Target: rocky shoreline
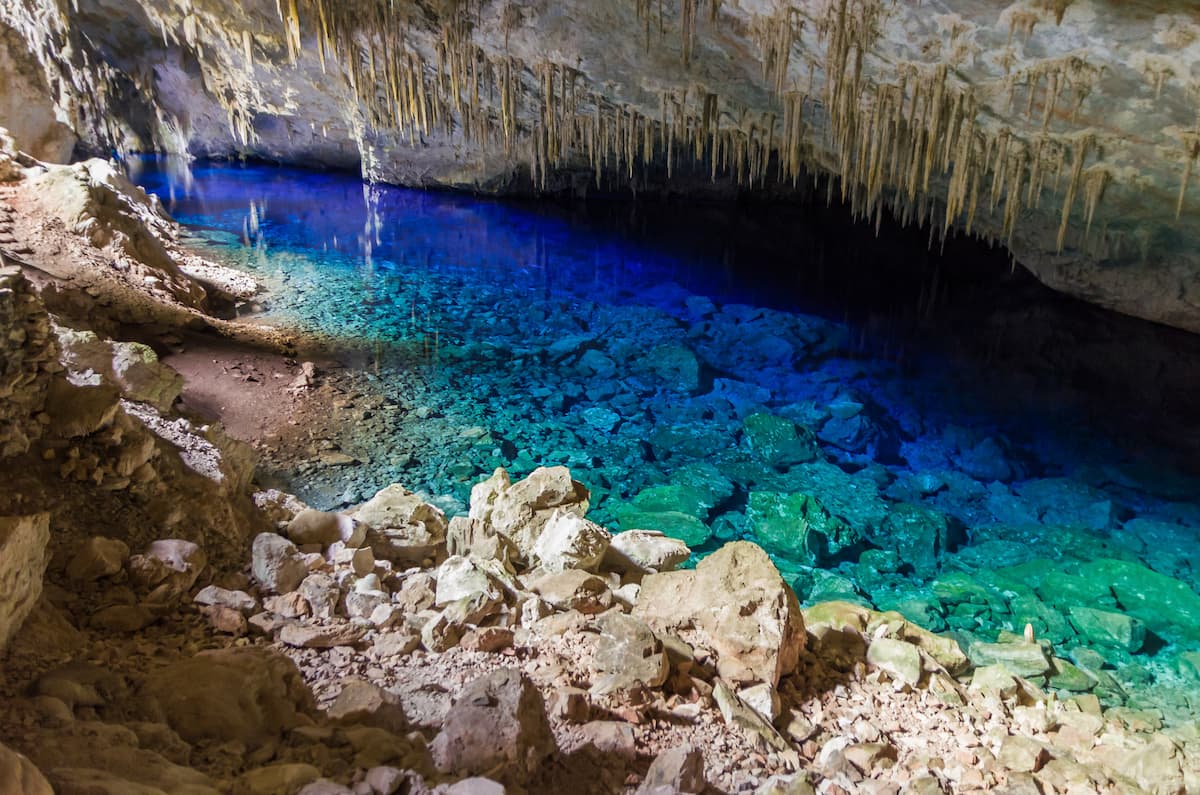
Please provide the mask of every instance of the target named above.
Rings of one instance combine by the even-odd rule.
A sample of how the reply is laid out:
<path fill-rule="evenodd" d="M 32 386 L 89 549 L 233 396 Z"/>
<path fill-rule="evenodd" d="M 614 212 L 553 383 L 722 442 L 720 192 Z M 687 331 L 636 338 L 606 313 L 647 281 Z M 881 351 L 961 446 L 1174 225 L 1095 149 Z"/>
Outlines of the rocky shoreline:
<path fill-rule="evenodd" d="M 515 482 L 503 469 L 473 487 L 466 515 L 454 517 L 398 484 L 338 513 L 314 510 L 287 493 L 253 487 L 253 452 L 215 427 L 176 413 L 181 381 L 143 344 L 112 340 L 132 325 L 158 340 L 200 327 L 285 354 L 296 341 L 284 333 L 222 321 L 207 313 L 214 291 L 237 298 L 236 277 L 208 267 L 206 287 L 162 266 L 181 256 L 165 218 L 99 165 L 15 168 L 11 155 L 0 155 L 0 246 L 5 258 L 0 306 L 10 332 L 3 344 L 0 467 L 10 487 L 0 500 L 0 641 L 5 641 L 0 696 L 0 791 L 81 795 L 125 793 L 371 795 L 398 793 L 635 792 L 1182 792 L 1200 790 L 1200 737 L 1193 724 L 1165 727 L 1152 711 L 1103 706 L 1092 693 L 1060 698 L 1031 682 L 1021 661 L 1051 658 L 1039 637 L 1006 637 L 989 665 L 974 664 L 952 639 L 925 631 L 896 614 L 836 601 L 801 608 L 792 587 L 763 550 L 742 540 L 724 545 L 693 569 L 679 569 L 691 552 L 683 542 L 643 530 L 612 531 L 588 519 L 591 495 L 564 467 L 537 468 Z M 29 200 L 33 183 L 49 174 L 80 196 L 104 195 L 70 224 Z M 296 386 L 299 400 L 307 389 L 302 368 Z"/>

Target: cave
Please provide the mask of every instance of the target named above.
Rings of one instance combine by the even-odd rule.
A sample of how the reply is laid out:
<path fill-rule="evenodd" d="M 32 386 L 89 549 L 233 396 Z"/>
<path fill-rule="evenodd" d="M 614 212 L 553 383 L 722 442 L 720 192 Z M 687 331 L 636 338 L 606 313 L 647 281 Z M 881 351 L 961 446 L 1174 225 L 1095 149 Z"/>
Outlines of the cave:
<path fill-rule="evenodd" d="M 502 795 L 508 793 L 1200 792 L 1200 317 L 1200 201 L 1192 175 L 1200 149 L 1200 10 L 1171 0 L 591 0 L 5 0 L 0 7 L 0 730 L 2 795 Z"/>

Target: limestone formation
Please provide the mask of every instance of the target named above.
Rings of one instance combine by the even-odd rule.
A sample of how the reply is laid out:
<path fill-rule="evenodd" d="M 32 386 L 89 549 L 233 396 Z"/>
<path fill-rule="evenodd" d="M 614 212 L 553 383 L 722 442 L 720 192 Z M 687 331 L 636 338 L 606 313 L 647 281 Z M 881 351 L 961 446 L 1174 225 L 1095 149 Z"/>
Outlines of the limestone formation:
<path fill-rule="evenodd" d="M 0 602 L 0 649 L 20 628 L 22 623 L 33 609 L 42 591 L 42 577 L 48 561 L 46 549 L 50 539 L 50 515 L 45 513 L 25 516 L 0 517 L 0 592 L 3 596 Z"/>

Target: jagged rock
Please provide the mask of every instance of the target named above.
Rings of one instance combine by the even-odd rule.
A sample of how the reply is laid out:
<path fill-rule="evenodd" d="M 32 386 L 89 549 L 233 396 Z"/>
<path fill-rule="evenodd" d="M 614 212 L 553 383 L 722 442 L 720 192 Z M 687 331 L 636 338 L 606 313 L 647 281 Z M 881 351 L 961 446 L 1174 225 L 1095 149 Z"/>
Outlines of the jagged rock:
<path fill-rule="evenodd" d="M 713 685 L 713 697 L 726 724 L 738 727 L 749 735 L 756 744 L 762 743 L 795 759 L 796 753 L 782 736 L 758 712 L 742 703 L 723 680 L 718 679 Z"/>
<path fill-rule="evenodd" d="M 433 574 L 428 572 L 417 572 L 406 576 L 396 594 L 396 604 L 410 613 L 415 613 L 433 607 L 436 601 L 436 590 L 438 582 Z"/>
<path fill-rule="evenodd" d="M 243 591 L 229 590 L 210 584 L 197 593 L 193 600 L 198 604 L 209 606 L 219 606 L 235 610 L 245 615 L 249 616 L 258 610 L 258 601 L 251 595 Z"/>
<path fill-rule="evenodd" d="M 480 506 L 476 509 L 476 492 L 472 493 L 472 518 L 485 518 L 497 532 L 510 540 L 522 556 L 527 558 L 534 554 L 534 546 L 546 523 L 558 512 L 568 512 L 582 517 L 586 514 L 590 495 L 582 484 L 571 479 L 569 470 L 564 467 L 539 467 L 523 480 L 505 487 L 506 475 L 494 474 L 487 488 L 478 485 Z"/>
<path fill-rule="evenodd" d="M 317 620 L 329 620 L 336 616 L 338 607 L 341 600 L 341 592 L 337 583 L 332 576 L 323 572 L 313 572 L 305 577 L 298 587 L 298 592 L 308 604 L 310 614 Z M 282 614 L 286 615 L 284 611 L 276 610 Z"/>
<path fill-rule="evenodd" d="M 28 758 L 0 744 L 0 792 L 16 795 L 55 795 L 49 783 Z"/>
<path fill-rule="evenodd" d="M 909 643 L 890 638 L 878 638 L 872 640 L 867 650 L 867 662 L 883 670 L 896 680 L 915 687 L 920 681 L 922 671 L 921 659 L 918 649 Z"/>
<path fill-rule="evenodd" d="M 496 653 L 513 647 L 515 638 L 513 630 L 506 627 L 480 627 L 468 631 L 462 638 L 459 644 L 460 648 L 470 651 L 477 651 L 487 653 Z"/>
<path fill-rule="evenodd" d="M 208 563 L 207 555 L 201 547 L 193 542 L 181 539 L 161 539 L 151 542 L 142 555 L 135 555 L 130 558 L 128 565 L 130 577 L 136 586 L 147 589 L 165 586 L 174 593 L 184 593 L 192 587 Z"/>
<path fill-rule="evenodd" d="M 779 716 L 781 708 L 781 700 L 776 690 L 770 684 L 763 682 L 737 691 L 736 695 L 741 702 L 754 711 L 766 722 L 773 725 Z"/>
<path fill-rule="evenodd" d="M 619 571 L 642 574 L 671 571 L 690 557 L 691 551 L 683 541 L 669 537 L 661 532 L 645 530 L 628 530 L 623 532 L 613 535 L 603 561 L 605 567 Z"/>
<path fill-rule="evenodd" d="M 716 654 L 718 673 L 730 682 L 768 682 L 775 687 L 781 676 L 793 670 L 805 645 L 804 623 L 796 597 L 762 549 L 748 542 L 736 542 L 726 545 L 700 563 L 695 570 L 654 574 L 643 578 L 641 594 L 631 615 L 642 620 L 656 632 L 672 632 L 692 625 L 703 634 L 705 644 Z"/>
<path fill-rule="evenodd" d="M 104 339 L 90 331 L 82 331 L 56 326 L 55 331 L 64 363 L 67 367 L 73 383 L 80 386 L 106 384 L 117 387 L 126 398 L 138 402 L 149 403 L 162 412 L 168 411 L 183 389 L 183 378 L 169 366 L 162 364 L 150 346 L 134 342 L 120 342 Z"/>
<path fill-rule="evenodd" d="M 120 540 L 96 536 L 85 542 L 67 566 L 66 573 L 69 578 L 77 581 L 88 582 L 110 576 L 121 571 L 130 553 L 129 546 Z"/>
<path fill-rule="evenodd" d="M 376 609 L 383 607 L 391 607 L 390 595 L 384 588 L 377 575 L 371 573 L 354 581 L 353 587 L 344 597 L 346 614 L 352 621 L 361 622 L 368 622 Z"/>
<path fill-rule="evenodd" d="M 440 771 L 460 775 L 487 775 L 503 782 L 523 783 L 537 770 L 543 759 L 555 751 L 555 744 L 546 715 L 542 697 L 537 688 L 520 672 L 512 669 L 503 669 L 475 679 L 465 686 L 446 715 L 440 732 L 430 747 L 434 763 Z"/>
<path fill-rule="evenodd" d="M 583 744 L 590 746 L 603 755 L 632 760 L 637 756 L 637 745 L 633 727 L 624 721 L 598 720 L 585 723 L 578 731 L 578 735 Z"/>
<path fill-rule="evenodd" d="M 37 603 L 42 590 L 42 580 L 48 560 L 47 545 L 50 539 L 49 513 L 24 516 L 0 517 L 0 650 L 5 647 Z"/>
<path fill-rule="evenodd" d="M 594 572 L 602 560 L 612 537 L 604 528 L 574 513 L 556 510 L 546 522 L 532 549 L 533 558 L 542 568 L 550 571 L 570 569 L 578 569 Z"/>
<path fill-rule="evenodd" d="M 593 665 L 599 676 L 595 681 L 591 692 L 601 695 L 640 686 L 657 687 L 665 683 L 669 670 L 667 657 L 654 633 L 642 622 L 625 614 L 613 611 L 602 616 L 596 621 L 601 635 L 594 654 Z"/>
<path fill-rule="evenodd" d="M 444 561 L 437 571 L 437 579 L 434 603 L 440 607 L 465 599 L 486 603 L 496 604 L 503 601 L 504 593 L 491 575 L 473 559 L 459 556 L 453 556 Z"/>
<path fill-rule="evenodd" d="M 559 573 L 546 574 L 530 583 L 530 589 L 557 610 L 574 610 L 588 614 L 602 612 L 612 605 L 612 596 L 607 584 L 602 578 L 587 572 L 575 569 L 569 569 Z"/>
<path fill-rule="evenodd" d="M 439 612 L 423 624 L 421 628 L 421 644 L 428 651 L 432 653 L 442 653 L 457 645 L 467 630 L 465 623 L 459 619 L 452 607 Z"/>
<path fill-rule="evenodd" d="M 707 790 L 708 783 L 705 776 L 703 754 L 699 749 L 689 746 L 681 746 L 663 751 L 656 756 L 637 791 L 637 795 L 699 795 Z"/>
<path fill-rule="evenodd" d="M 308 723 L 315 710 L 314 700 L 296 664 L 277 652 L 257 647 L 236 647 L 203 652 L 153 671 L 146 678 L 138 694 L 152 717 L 168 724 L 189 743 L 238 741 L 253 749 L 276 738 L 285 731 Z"/>
<path fill-rule="evenodd" d="M 699 388 L 699 363 L 694 353 L 687 347 L 676 344 L 657 345 L 646 355 L 635 360 L 635 366 L 638 371 L 651 374 L 666 384 L 669 389 L 691 393 Z"/>
<path fill-rule="evenodd" d="M 427 503 L 418 496 L 395 483 L 380 491 L 354 513 L 354 518 L 368 527 L 367 540 L 376 558 L 402 564 L 417 564 L 434 557 L 445 542 L 448 523 L 442 510 Z"/>
<path fill-rule="evenodd" d="M 308 568 L 303 557 L 295 545 L 285 538 L 274 533 L 262 533 L 255 537 L 252 547 L 252 573 L 261 586 L 269 592 L 284 594 L 295 590 L 308 574 Z"/>

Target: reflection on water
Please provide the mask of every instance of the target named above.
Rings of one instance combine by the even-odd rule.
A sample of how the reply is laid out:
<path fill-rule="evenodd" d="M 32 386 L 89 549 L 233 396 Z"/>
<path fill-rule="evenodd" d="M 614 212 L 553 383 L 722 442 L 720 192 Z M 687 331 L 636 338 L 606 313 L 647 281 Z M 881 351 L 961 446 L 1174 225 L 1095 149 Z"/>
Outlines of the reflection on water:
<path fill-rule="evenodd" d="M 1197 342 L 1186 335 L 1121 319 L 1049 294 L 1012 269 L 1004 255 L 958 239 L 931 253 L 924 235 L 885 227 L 880 238 L 824 207 L 645 205 L 537 206 L 364 185 L 351 177 L 258 166 L 200 165 L 185 178 L 154 162 L 140 163 L 139 181 L 217 252 L 271 284 L 267 317 L 356 345 L 362 390 L 345 405 L 346 429 L 338 443 L 354 466 L 296 462 L 291 474 L 301 495 L 326 507 L 355 503 L 394 480 L 423 491 L 451 511 L 464 509 L 470 486 L 501 465 L 519 478 L 541 465 L 566 464 L 593 492 L 591 517 L 612 527 L 659 529 L 686 539 L 701 555 L 736 537 L 762 543 L 805 600 L 841 598 L 895 611 L 934 630 L 952 632 L 977 655 L 1029 624 L 1046 646 L 1042 680 L 1067 691 L 1093 691 L 1107 703 L 1152 704 L 1176 716 L 1194 715 L 1200 640 L 1200 508 L 1195 481 L 1170 462 L 1193 450 Z"/>

